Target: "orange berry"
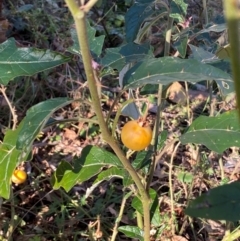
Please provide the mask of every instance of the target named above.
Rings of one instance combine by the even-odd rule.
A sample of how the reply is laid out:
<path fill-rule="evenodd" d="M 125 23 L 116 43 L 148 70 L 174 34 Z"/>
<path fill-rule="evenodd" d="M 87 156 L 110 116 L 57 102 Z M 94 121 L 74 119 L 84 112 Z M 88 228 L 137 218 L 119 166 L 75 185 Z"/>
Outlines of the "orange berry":
<path fill-rule="evenodd" d="M 145 127 L 140 126 L 138 122 L 135 120 L 134 120 L 127 122 L 123 127 L 121 133 L 121 139 L 124 145 L 128 148 L 135 151 L 139 151 L 145 149 L 151 143 L 152 135 L 152 131 L 150 127 L 149 126 Z"/>

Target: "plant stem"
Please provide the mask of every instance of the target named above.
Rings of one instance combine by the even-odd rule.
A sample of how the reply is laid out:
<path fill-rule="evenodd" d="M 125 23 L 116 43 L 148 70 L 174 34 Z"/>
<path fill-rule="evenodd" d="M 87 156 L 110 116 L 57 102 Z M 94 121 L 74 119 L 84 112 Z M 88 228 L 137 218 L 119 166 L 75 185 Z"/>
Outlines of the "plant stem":
<path fill-rule="evenodd" d="M 224 236 L 225 237 L 221 240 L 223 241 L 232 241 L 237 240 L 240 236 L 240 230 L 235 231 L 233 232 L 228 235 Z"/>
<path fill-rule="evenodd" d="M 172 27 L 174 19 L 169 16 L 168 20 L 168 24 L 167 28 L 165 41 L 164 52 L 164 56 L 169 56 L 170 51 L 171 39 L 172 31 Z"/>
<path fill-rule="evenodd" d="M 157 146 L 160 122 L 162 109 L 163 103 L 162 105 L 163 91 L 163 85 L 161 84 L 159 84 L 158 89 L 158 95 L 157 108 L 157 112 L 154 129 L 153 140 L 153 149 L 155 154 L 151 165 L 149 173 L 149 177 L 147 181 L 147 190 L 149 190 L 152 180 L 156 164 L 156 158 Z M 166 34 L 164 50 L 164 56 L 169 56 L 171 40 L 172 30 L 173 21 L 174 19 L 169 16 L 168 20 L 168 24 Z"/>
<path fill-rule="evenodd" d="M 209 116 L 211 117 L 214 116 L 215 105 L 215 101 L 213 101 L 213 81 L 208 80 L 207 82 L 208 84 L 209 98 L 210 112 Z"/>
<path fill-rule="evenodd" d="M 223 2 L 224 4 L 225 18 L 227 22 L 228 28 L 228 32 L 230 45 L 231 47 L 230 51 L 231 55 L 231 63 L 233 78 L 235 85 L 235 89 L 236 93 L 238 110 L 239 116 L 240 118 L 240 113 L 239 109 L 240 105 L 240 81 L 239 83 L 240 70 L 239 65 L 240 67 L 240 43 L 239 45 L 240 40 L 239 31 L 238 31 L 240 23 L 240 11 L 238 7 L 238 1 L 236 0 L 224 0 Z"/>
<path fill-rule="evenodd" d="M 18 117 L 15 111 L 15 109 L 12 105 L 6 94 L 6 88 L 2 85 L 1 84 L 0 91 L 4 97 L 8 105 L 12 116 L 13 126 L 12 125 L 12 130 L 15 130 L 16 128 L 18 119 L 16 118 Z M 9 127 L 11 126 L 9 123 Z"/>
<path fill-rule="evenodd" d="M 14 197 L 12 187 L 10 191 L 11 207 L 11 218 L 8 229 L 6 236 L 8 241 L 11 241 L 12 239 L 12 235 L 14 231 L 15 225 L 15 212 Z"/>
<path fill-rule="evenodd" d="M 87 36 L 85 12 L 80 9 L 76 4 L 75 0 L 65 0 L 73 16 L 75 21 L 78 38 L 81 49 L 82 58 L 85 71 L 94 109 L 99 122 L 99 124 L 102 134 L 102 138 L 108 143 L 122 163 L 124 167 L 128 172 L 132 178 L 137 187 L 140 194 L 143 207 L 144 219 L 144 241 L 150 241 L 150 200 L 149 195 L 141 181 L 138 175 L 115 140 L 111 135 L 106 124 L 102 111 L 101 104 L 98 94 L 92 66 L 92 58 L 90 52 Z M 91 0 L 88 2 L 90 6 Z"/>
<path fill-rule="evenodd" d="M 175 147 L 173 153 L 172 153 L 170 162 L 169 167 L 169 188 L 171 203 L 171 215 L 172 233 L 173 237 L 175 234 L 175 219 L 174 202 L 174 196 L 173 192 L 174 192 L 172 184 L 172 175 L 173 163 L 173 159 L 177 150 L 179 145 L 180 145 L 180 142 L 178 142 L 178 143 Z"/>
<path fill-rule="evenodd" d="M 119 213 L 113 229 L 112 238 L 111 236 L 111 241 L 115 241 L 116 237 L 118 233 L 118 228 L 123 215 L 124 210 L 126 203 L 127 199 L 132 195 L 132 191 L 130 192 L 123 197 Z"/>
<path fill-rule="evenodd" d="M 203 11 L 205 20 L 205 24 L 207 25 L 209 20 L 208 19 L 207 5 L 206 0 L 202 0 L 203 6 Z"/>

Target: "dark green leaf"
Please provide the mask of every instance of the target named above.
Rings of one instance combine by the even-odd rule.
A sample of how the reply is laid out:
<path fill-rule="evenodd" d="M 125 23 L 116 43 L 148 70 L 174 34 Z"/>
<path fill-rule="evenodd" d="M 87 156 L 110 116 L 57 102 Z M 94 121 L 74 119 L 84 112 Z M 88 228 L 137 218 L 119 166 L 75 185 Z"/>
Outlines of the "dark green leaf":
<path fill-rule="evenodd" d="M 93 55 L 93 57 L 97 57 L 102 53 L 102 49 L 104 41 L 105 36 L 102 35 L 102 36 L 95 37 L 96 33 L 96 30 L 92 27 L 90 25 L 89 21 L 87 21 L 87 34 L 90 47 L 90 50 Z M 69 50 L 71 52 L 78 55 L 81 55 L 81 51 L 80 48 L 77 34 L 76 29 L 71 29 L 71 34 L 73 42 L 73 46 L 70 47 Z"/>
<path fill-rule="evenodd" d="M 167 139 L 168 134 L 169 133 L 165 130 L 164 129 L 158 137 L 157 150 L 159 150 L 160 151 L 163 147 Z"/>
<path fill-rule="evenodd" d="M 118 232 L 119 231 L 123 233 L 128 237 L 132 239 L 139 239 L 140 241 L 144 241 L 143 234 L 143 230 L 142 230 L 139 228 L 135 226 L 121 226 L 118 228 Z"/>
<path fill-rule="evenodd" d="M 234 91 L 234 87 L 233 82 L 231 76 L 220 69 L 214 67 L 210 65 L 204 64 L 192 59 L 182 59 L 171 57 L 165 57 L 157 59 L 155 58 L 142 61 L 138 63 L 129 70 L 125 75 L 123 79 L 123 84 L 125 89 L 132 88 L 136 88 L 146 84 L 161 84 L 165 85 L 177 81 L 186 81 L 195 83 L 204 80 L 215 80 L 222 92 L 225 95 Z"/>
<path fill-rule="evenodd" d="M 58 109 L 66 105 L 70 104 L 73 100 L 68 98 L 57 98 L 53 99 L 50 99 L 33 106 L 28 110 L 25 118 L 23 121 L 23 126 L 19 134 L 19 136 L 17 140 L 17 149 L 19 149 L 20 150 L 30 146 L 35 139 L 39 133 L 44 127 L 46 123 L 53 113 Z"/>
<path fill-rule="evenodd" d="M 150 151 L 142 151 L 138 152 L 136 157 L 132 163 L 132 165 L 134 168 L 134 169 L 138 170 L 144 168 L 145 166 L 149 166 L 151 163 L 151 158 L 153 154 L 153 152 L 149 150 Z"/>
<path fill-rule="evenodd" d="M 158 92 L 158 85 L 147 84 L 143 86 L 140 91 L 140 95 L 141 95 L 157 94 Z"/>
<path fill-rule="evenodd" d="M 154 4 L 155 0 L 151 0 L 147 1 L 137 1 L 128 11 L 125 16 L 126 36 L 127 43 L 128 42 L 133 42 L 135 39 L 137 35 L 141 25 L 142 25 L 143 21 L 154 13 Z"/>
<path fill-rule="evenodd" d="M 188 35 L 184 35 L 186 36 L 183 36 L 178 40 L 174 43 L 174 47 L 178 50 L 179 53 L 182 58 L 185 58 L 187 50 L 188 40 Z"/>
<path fill-rule="evenodd" d="M 54 52 L 47 50 L 41 50 L 33 48 L 17 48 L 14 40 L 15 39 L 11 38 L 6 41 L 0 45 L 0 84 L 7 85 L 9 81 L 13 79 L 18 76 L 30 76 L 42 71 L 49 69 L 69 61 L 70 58 Z"/>
<path fill-rule="evenodd" d="M 179 22 L 181 22 L 181 23 L 185 21 L 185 17 L 187 12 L 187 9 L 188 5 L 186 0 L 172 0 L 170 6 L 171 11 L 170 16 L 175 19 Z"/>
<path fill-rule="evenodd" d="M 151 222 L 155 227 L 160 226 L 162 219 L 161 215 L 160 214 L 160 208 L 158 202 L 158 196 L 155 190 L 151 189 L 150 190 L 149 194 L 152 201 L 150 211 L 151 218 Z M 132 201 L 132 207 L 136 210 L 143 215 L 143 209 L 141 200 L 140 200 L 136 195 Z"/>
<path fill-rule="evenodd" d="M 180 141 L 184 144 L 191 143 L 201 144 L 205 145 L 209 149 L 218 153 L 222 153 L 224 151 L 228 148 L 234 146 L 240 147 L 240 126 L 237 111 L 233 110 L 222 114 L 216 117 L 201 116 L 194 121 L 185 134 L 180 137 Z"/>
<path fill-rule="evenodd" d="M 113 154 L 109 152 L 95 146 L 86 146 L 82 151 L 80 158 L 76 158 L 74 162 L 74 167 L 70 167 L 69 165 L 61 164 L 59 168 L 62 171 L 56 171 L 53 179 L 54 189 L 59 189 L 57 188 L 63 187 L 68 192 L 72 187 L 78 183 L 81 183 L 89 179 L 99 173 L 103 167 L 117 167 L 118 169 L 122 169 L 122 165 L 118 158 Z M 123 175 L 124 171 L 122 172 L 114 172 L 119 175 Z M 61 166 L 66 167 L 65 171 Z"/>
<path fill-rule="evenodd" d="M 224 60 L 218 59 L 216 55 L 203 49 L 204 48 L 194 46 L 190 44 L 189 45 L 192 51 L 192 54 L 193 55 L 189 56 L 203 63 L 210 64 L 215 67 L 222 70 L 227 73 L 230 73 L 231 69 L 230 68 L 230 64 L 229 60 Z"/>
<path fill-rule="evenodd" d="M 210 32 L 220 32 L 224 31 L 227 27 L 225 23 L 223 24 L 217 24 L 211 25 L 208 27 L 198 32 L 197 34 L 205 33 Z"/>
<path fill-rule="evenodd" d="M 199 62 L 206 63 L 212 63 L 221 61 L 216 57 L 216 55 L 203 49 L 204 48 L 194 46 L 194 45 L 189 44 L 189 46 L 191 49 L 192 53 L 191 57 L 199 61 Z"/>
<path fill-rule="evenodd" d="M 113 69 L 122 70 L 124 66 L 128 63 L 136 62 L 142 60 L 140 59 L 152 58 L 153 56 L 152 51 L 150 51 L 150 46 L 147 42 L 147 44 L 139 45 L 132 42 L 117 48 L 110 48 L 106 49 L 106 53 L 104 57 L 103 57 L 101 61 L 101 65 L 106 67 L 107 66 L 113 68 Z"/>
<path fill-rule="evenodd" d="M 185 211 L 186 214 L 190 216 L 209 219 L 215 220 L 219 220 L 236 221 L 240 220 L 240 182 L 233 182 L 233 183 L 221 186 L 214 188 L 192 201 L 191 201 L 189 205 Z"/>

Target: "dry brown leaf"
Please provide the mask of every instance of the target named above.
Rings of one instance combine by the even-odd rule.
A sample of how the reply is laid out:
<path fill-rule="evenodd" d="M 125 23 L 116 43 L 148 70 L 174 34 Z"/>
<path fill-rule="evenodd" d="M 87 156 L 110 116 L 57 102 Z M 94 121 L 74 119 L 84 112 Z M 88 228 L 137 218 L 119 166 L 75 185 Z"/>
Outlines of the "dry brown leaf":
<path fill-rule="evenodd" d="M 74 140 L 78 137 L 77 136 L 76 132 L 70 129 L 66 128 L 64 128 L 64 132 L 63 137 L 70 140 Z"/>
<path fill-rule="evenodd" d="M 185 90 L 182 86 L 182 85 L 177 82 L 175 82 L 171 85 L 170 86 L 167 91 L 167 96 L 169 99 L 170 100 L 175 103 L 182 104 L 186 103 L 186 94 Z"/>
<path fill-rule="evenodd" d="M 0 43 L 3 43 L 7 38 L 6 39 L 6 34 L 9 28 L 9 24 L 10 25 L 7 19 L 1 19 L 0 22 Z"/>
<path fill-rule="evenodd" d="M 186 238 L 181 236 L 176 235 L 172 237 L 171 241 L 188 241 Z"/>

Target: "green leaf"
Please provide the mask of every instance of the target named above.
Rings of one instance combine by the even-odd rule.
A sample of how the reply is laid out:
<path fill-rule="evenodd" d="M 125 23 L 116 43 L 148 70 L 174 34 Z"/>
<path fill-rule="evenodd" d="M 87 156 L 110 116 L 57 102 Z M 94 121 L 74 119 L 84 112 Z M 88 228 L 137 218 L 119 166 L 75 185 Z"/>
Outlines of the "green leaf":
<path fill-rule="evenodd" d="M 188 4 L 187 4 L 186 0 L 172 0 L 171 3 L 170 7 L 171 11 L 170 16 L 171 17 L 175 19 L 179 22 L 184 22 L 185 20 L 185 18 L 187 11 Z"/>
<path fill-rule="evenodd" d="M 125 177 L 127 173 L 125 169 L 122 169 L 116 166 L 113 166 L 106 170 L 101 171 L 94 182 L 94 184 L 100 182 L 101 182 L 105 180 L 109 180 L 114 177 L 117 177 L 123 179 Z"/>
<path fill-rule="evenodd" d="M 207 27 L 197 33 L 197 35 L 199 34 L 211 32 L 223 32 L 227 27 L 225 23 L 223 24 L 217 24 L 211 25 L 210 23 L 209 27 Z"/>
<path fill-rule="evenodd" d="M 176 81 L 186 81 L 195 83 L 204 80 L 215 80 L 224 95 L 225 95 L 234 91 L 234 87 L 233 82 L 231 76 L 220 69 L 214 67 L 210 65 L 204 64 L 192 59 L 183 59 L 172 57 L 164 57 L 157 59 L 155 58 L 142 61 L 138 63 L 130 69 L 128 70 L 123 79 L 123 83 L 124 89 L 135 88 L 141 87 L 142 85 L 149 84 L 161 84 L 166 85 Z"/>
<path fill-rule="evenodd" d="M 140 90 L 140 95 L 144 95 L 157 94 L 158 90 L 158 85 L 147 84 L 143 86 Z"/>
<path fill-rule="evenodd" d="M 206 193 L 202 195 L 194 200 L 190 202 L 189 206 L 186 208 L 185 213 L 190 216 L 215 220 L 225 220 L 234 222 L 240 220 L 240 182 L 234 182 L 229 184 L 217 187 L 210 190 Z"/>
<path fill-rule="evenodd" d="M 118 158 L 113 154 L 109 152 L 95 146 L 87 146 L 82 150 L 81 157 L 74 160 L 74 167 L 69 166 L 71 165 L 66 165 L 66 162 L 62 162 L 55 173 L 52 181 L 54 186 L 52 187 L 55 189 L 62 187 L 68 192 L 76 183 L 81 183 L 89 179 L 97 174 L 101 171 L 103 167 L 117 167 L 118 169 L 122 169 L 122 165 Z M 59 170 L 60 167 L 60 172 Z"/>
<path fill-rule="evenodd" d="M 167 139 L 168 134 L 169 133 L 165 130 L 164 129 L 158 137 L 157 150 L 160 151 L 163 147 Z"/>
<path fill-rule="evenodd" d="M 127 225 L 125 226 L 121 226 L 118 228 L 118 232 L 119 231 L 123 233 L 128 237 L 132 239 L 139 239 L 140 241 L 144 241 L 143 235 L 144 233 L 142 232 L 144 231 L 139 228 L 135 226 L 131 226 Z"/>
<path fill-rule="evenodd" d="M 106 66 L 110 67 L 119 71 L 123 69 L 124 66 L 128 63 L 139 61 L 139 60 L 153 57 L 152 51 L 150 51 L 150 46 L 148 43 L 140 45 L 136 44 L 132 42 L 117 48 L 110 48 L 106 49 L 106 53 L 104 57 L 103 57 L 101 61 L 101 65 L 106 67 Z"/>
<path fill-rule="evenodd" d="M 158 196 L 155 190 L 151 189 L 150 190 L 149 194 L 152 201 L 150 209 L 151 220 L 151 224 L 152 224 L 156 227 L 161 225 L 162 218 L 160 214 L 160 208 L 158 202 Z M 143 209 L 141 200 L 140 200 L 136 195 L 132 201 L 132 204 L 131 204 L 133 208 L 139 212 L 139 213 L 143 215 Z"/>
<path fill-rule="evenodd" d="M 136 170 L 142 169 L 146 166 L 149 166 L 151 163 L 151 158 L 153 154 L 153 152 L 149 150 L 150 151 L 142 151 L 138 152 L 136 158 L 133 160 L 132 165 Z M 147 169 L 148 171 L 148 168 Z"/>
<path fill-rule="evenodd" d="M 188 40 L 188 35 L 183 35 L 185 36 L 181 36 L 181 38 L 177 40 L 174 44 L 174 46 L 178 51 L 181 57 L 181 58 L 185 58 L 187 50 Z"/>
<path fill-rule="evenodd" d="M 95 38 L 96 32 L 96 30 L 92 27 L 90 25 L 89 21 L 87 21 L 87 34 L 90 47 L 90 50 L 93 55 L 93 57 L 99 57 L 102 52 L 102 49 L 104 41 L 105 36 L 103 35 L 96 37 Z M 75 27 L 74 29 L 71 29 L 71 34 L 73 42 L 73 46 L 69 47 L 68 50 L 73 53 L 79 55 L 81 55 L 81 52 L 77 34 Z"/>
<path fill-rule="evenodd" d="M 199 62 L 206 63 L 212 63 L 221 61 L 216 57 L 216 55 L 203 49 L 204 48 L 194 46 L 194 45 L 189 44 L 189 46 L 191 49 L 192 54 L 191 54 L 190 58 L 191 57 L 199 61 Z"/>
<path fill-rule="evenodd" d="M 46 101 L 39 103 L 36 105 L 31 107 L 27 112 L 26 116 L 23 121 L 23 126 L 19 134 L 19 136 L 17 140 L 17 149 L 21 150 L 32 145 L 32 143 L 35 139 L 39 133 L 44 127 L 46 123 L 53 113 L 58 109 L 66 105 L 70 104 L 73 100 L 68 98 L 56 98 L 54 99 L 50 99 Z"/>
<path fill-rule="evenodd" d="M 129 173 L 126 173 L 126 174 L 123 179 L 123 185 L 124 187 L 128 187 L 133 184 L 134 184 L 134 182 L 132 178 Z"/>
<path fill-rule="evenodd" d="M 34 48 L 17 48 L 14 40 L 15 39 L 11 38 L 6 41 L 0 45 L 0 84 L 7 85 L 9 81 L 19 76 L 30 76 L 42 71 L 49 69 L 69 61 L 70 58 L 60 54 L 47 50 L 41 50 Z"/>
<path fill-rule="evenodd" d="M 189 45 L 190 49 L 191 47 L 192 55 L 189 57 L 191 57 L 199 61 L 199 62 L 211 64 L 213 66 L 224 71 L 224 72 L 229 73 L 231 72 L 229 59 L 228 61 L 227 59 L 223 60 L 219 59 L 216 55 L 203 49 L 204 48 L 194 46 L 190 44 Z"/>
<path fill-rule="evenodd" d="M 154 4 L 155 0 L 143 1 L 145 0 L 139 0 L 128 10 L 125 16 L 126 36 L 127 43 L 128 42 L 133 42 L 135 39 L 142 24 L 144 20 L 150 16 L 155 12 L 154 8 Z"/>
<path fill-rule="evenodd" d="M 177 174 L 177 179 L 182 182 L 185 183 L 191 183 L 193 180 L 193 174 L 188 172 L 182 171 Z"/>
<path fill-rule="evenodd" d="M 230 44 L 228 44 L 226 45 L 221 47 L 217 50 L 215 54 L 216 54 L 216 56 L 220 59 L 230 59 L 231 57 L 231 48 Z"/>
<path fill-rule="evenodd" d="M 240 147 L 240 126 L 237 111 L 233 110 L 234 111 L 229 111 L 222 114 L 216 117 L 201 116 L 195 120 L 194 120 L 192 124 L 187 131 L 187 132 L 180 137 L 180 140 L 182 144 L 192 143 L 201 144 L 205 145 L 209 149 L 218 153 L 221 153 L 227 149 L 227 148 L 235 146 Z"/>
<path fill-rule="evenodd" d="M 22 127 L 22 125 L 21 125 L 15 130 L 8 130 L 5 135 L 4 138 L 3 142 L 0 147 L 0 196 L 6 199 L 9 199 L 10 197 L 11 179 L 13 172 L 16 168 L 19 163 L 26 160 L 28 156 L 29 152 L 25 153 L 21 151 L 16 149 L 16 142 Z"/>

